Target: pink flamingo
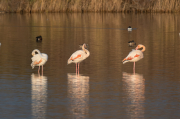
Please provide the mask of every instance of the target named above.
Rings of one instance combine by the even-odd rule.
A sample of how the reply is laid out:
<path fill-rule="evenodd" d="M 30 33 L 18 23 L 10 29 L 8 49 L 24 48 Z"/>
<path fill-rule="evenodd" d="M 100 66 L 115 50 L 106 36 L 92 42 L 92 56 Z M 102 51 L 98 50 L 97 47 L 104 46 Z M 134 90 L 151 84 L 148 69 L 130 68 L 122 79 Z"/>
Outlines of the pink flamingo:
<path fill-rule="evenodd" d="M 143 58 L 143 53 L 145 50 L 145 46 L 140 44 L 134 49 L 132 49 L 132 50 L 128 55 L 126 58 L 125 57 L 123 61 L 122 61 L 124 65 L 126 62 L 134 62 L 134 65 L 133 70 L 135 74 L 135 62 L 136 62 Z M 142 50 L 138 50 L 141 49 L 142 48 Z"/>
<path fill-rule="evenodd" d="M 34 56 L 30 59 L 32 59 L 32 63 L 31 64 L 33 70 L 35 66 L 39 66 L 38 73 L 39 75 L 40 66 L 42 66 L 42 76 L 43 74 L 43 66 L 47 61 L 48 59 L 48 55 L 44 53 L 42 53 L 37 49 L 36 49 L 32 51 L 32 56 Z"/>
<path fill-rule="evenodd" d="M 86 50 L 87 46 L 85 43 L 81 46 L 79 46 L 83 49 L 81 50 L 79 50 L 73 53 L 68 60 L 67 64 L 75 63 L 76 65 L 76 76 L 78 74 L 79 77 L 79 66 L 80 62 L 81 62 L 87 58 L 88 57 L 89 57 L 90 53 L 87 49 Z"/>

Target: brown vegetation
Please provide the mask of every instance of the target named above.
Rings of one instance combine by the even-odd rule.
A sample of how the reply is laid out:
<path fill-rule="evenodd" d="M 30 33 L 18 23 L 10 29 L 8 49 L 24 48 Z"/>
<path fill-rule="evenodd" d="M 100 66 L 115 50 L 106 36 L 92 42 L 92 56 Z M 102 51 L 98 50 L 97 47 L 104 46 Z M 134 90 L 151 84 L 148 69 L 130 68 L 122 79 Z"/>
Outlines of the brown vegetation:
<path fill-rule="evenodd" d="M 0 9 L 1 11 L 10 12 L 179 12 L 180 10 L 180 0 L 0 0 Z"/>

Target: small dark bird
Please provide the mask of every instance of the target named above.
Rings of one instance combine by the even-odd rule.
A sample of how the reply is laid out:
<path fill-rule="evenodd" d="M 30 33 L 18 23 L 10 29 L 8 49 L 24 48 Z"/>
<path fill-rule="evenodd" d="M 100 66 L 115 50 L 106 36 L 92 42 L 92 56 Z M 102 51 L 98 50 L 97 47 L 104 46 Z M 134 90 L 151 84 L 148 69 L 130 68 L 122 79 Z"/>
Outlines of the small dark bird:
<path fill-rule="evenodd" d="M 135 40 L 130 41 L 128 43 L 130 48 L 131 47 L 132 47 L 136 45 L 137 44 L 133 41 Z"/>
<path fill-rule="evenodd" d="M 36 42 L 41 42 L 42 40 L 42 36 L 37 36 L 36 38 Z"/>

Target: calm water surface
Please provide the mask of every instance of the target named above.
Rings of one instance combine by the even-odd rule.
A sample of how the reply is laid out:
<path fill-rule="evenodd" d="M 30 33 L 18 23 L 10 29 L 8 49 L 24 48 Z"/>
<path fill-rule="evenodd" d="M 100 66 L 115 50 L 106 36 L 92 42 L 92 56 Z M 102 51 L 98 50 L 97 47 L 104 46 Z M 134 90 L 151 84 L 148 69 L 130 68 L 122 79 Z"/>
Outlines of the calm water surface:
<path fill-rule="evenodd" d="M 51 118 L 85 119 L 89 118 L 94 119 L 110 119 L 114 118 L 129 119 L 143 118 L 146 119 L 176 119 L 180 118 L 180 41 L 179 33 L 180 31 L 180 14 L 136 14 L 108 13 L 104 14 L 96 13 L 86 13 L 82 14 L 78 13 L 63 13 L 55 14 L 51 14 L 0 14 L 0 41 L 2 44 L 0 48 L 0 118 L 7 119 L 30 119 Z M 75 70 L 75 64 L 67 65 L 67 60 L 74 51 L 79 50 L 79 44 L 88 43 L 91 56 L 80 64 L 80 77 L 76 79 Z M 128 47 L 128 41 L 133 40 L 138 44 L 142 44 L 146 46 L 143 59 L 136 63 L 136 71 L 134 75 L 133 71 L 133 63 L 127 63 L 123 65 L 122 61 L 134 47 Z M 30 65 L 31 63 L 31 53 L 33 49 L 38 49 L 42 52 L 48 54 L 49 58 L 44 67 L 44 76 L 38 76 L 37 72 L 38 68 L 32 69 Z M 35 36 L 42 35 L 43 39 L 42 43 L 35 42 Z M 132 32 L 128 32 L 126 28 L 130 25 L 134 28 Z"/>

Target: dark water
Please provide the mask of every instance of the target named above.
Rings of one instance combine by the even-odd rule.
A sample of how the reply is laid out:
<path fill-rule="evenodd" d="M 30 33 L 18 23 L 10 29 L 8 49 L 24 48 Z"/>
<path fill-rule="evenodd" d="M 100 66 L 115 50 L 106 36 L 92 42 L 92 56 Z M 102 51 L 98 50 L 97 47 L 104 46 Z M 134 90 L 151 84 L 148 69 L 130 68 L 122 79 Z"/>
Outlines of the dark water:
<path fill-rule="evenodd" d="M 0 47 L 0 118 L 7 119 L 26 119 L 55 118 L 82 119 L 86 118 L 97 119 L 110 119 L 114 118 L 129 119 L 143 118 L 146 119 L 175 119 L 180 118 L 180 48 L 180 39 L 179 34 L 180 30 L 180 26 L 179 22 L 180 18 L 180 14 L 139 14 L 105 13 L 107 14 L 93 13 L 84 14 L 76 13 L 63 13 L 55 14 L 0 14 L 0 41 L 2 45 Z M 80 77 L 76 79 L 75 70 L 75 64 L 67 65 L 67 60 L 74 51 L 79 50 L 79 44 L 88 43 L 91 56 L 80 64 Z M 136 74 L 133 73 L 133 63 L 127 63 L 123 65 L 122 61 L 134 47 L 128 47 L 128 41 L 133 40 L 138 44 L 142 44 L 146 46 L 143 59 L 136 63 Z M 40 77 L 37 74 L 38 68 L 32 69 L 30 65 L 31 63 L 31 51 L 38 48 L 41 52 L 48 54 L 49 59 L 44 67 L 44 75 Z M 35 42 L 35 36 L 42 35 L 43 39 L 42 43 Z M 126 28 L 130 25 L 134 28 L 132 32 L 128 32 Z"/>

